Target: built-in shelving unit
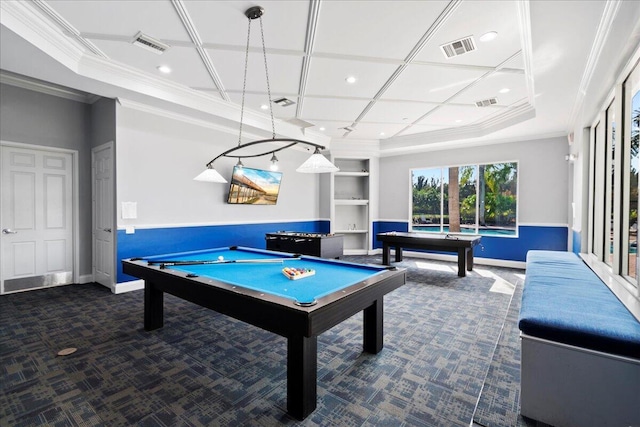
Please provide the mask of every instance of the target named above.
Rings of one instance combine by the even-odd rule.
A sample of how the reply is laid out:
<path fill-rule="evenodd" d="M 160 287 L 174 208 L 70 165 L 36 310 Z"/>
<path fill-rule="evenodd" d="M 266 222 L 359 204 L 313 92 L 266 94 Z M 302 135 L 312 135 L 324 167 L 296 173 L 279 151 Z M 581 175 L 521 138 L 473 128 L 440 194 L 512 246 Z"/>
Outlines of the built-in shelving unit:
<path fill-rule="evenodd" d="M 370 249 L 371 223 L 370 196 L 370 160 L 361 158 L 345 158 L 337 157 L 332 160 L 341 170 L 332 174 L 331 197 L 331 233 L 344 234 L 344 254 L 367 254 Z"/>

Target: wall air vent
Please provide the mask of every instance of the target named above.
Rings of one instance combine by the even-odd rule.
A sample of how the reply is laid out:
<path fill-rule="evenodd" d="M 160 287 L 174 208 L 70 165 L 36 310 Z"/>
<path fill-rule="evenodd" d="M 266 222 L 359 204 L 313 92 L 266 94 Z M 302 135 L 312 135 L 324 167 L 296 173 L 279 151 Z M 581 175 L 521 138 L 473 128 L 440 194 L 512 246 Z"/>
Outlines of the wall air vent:
<path fill-rule="evenodd" d="M 495 98 L 491 98 L 479 101 L 476 101 L 475 104 L 478 107 L 485 107 L 493 105 L 495 105 L 498 103 L 497 98 L 493 97 Z"/>
<path fill-rule="evenodd" d="M 133 38 L 132 43 L 133 44 L 148 50 L 157 54 L 161 54 L 170 48 L 170 46 L 158 40 L 148 36 L 139 31 Z"/>
<path fill-rule="evenodd" d="M 451 58 L 457 56 L 476 50 L 476 45 L 474 41 L 473 36 L 469 36 L 443 45 L 439 46 L 446 58 Z"/>
<path fill-rule="evenodd" d="M 295 102 L 287 98 L 283 98 L 285 97 L 274 100 L 273 102 L 278 105 L 284 107 L 290 106 L 295 104 Z"/>

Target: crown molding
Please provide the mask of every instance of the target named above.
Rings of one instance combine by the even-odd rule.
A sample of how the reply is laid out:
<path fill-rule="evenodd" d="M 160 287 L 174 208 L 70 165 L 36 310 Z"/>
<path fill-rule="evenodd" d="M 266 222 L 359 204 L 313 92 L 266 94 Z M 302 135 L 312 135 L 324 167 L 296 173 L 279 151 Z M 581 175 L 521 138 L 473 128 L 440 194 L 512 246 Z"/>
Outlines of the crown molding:
<path fill-rule="evenodd" d="M 489 69 L 481 76 L 472 83 L 466 86 L 439 105 L 444 105 L 461 94 L 495 73 L 504 71 L 513 72 L 507 65 L 518 55 L 522 55 L 524 64 L 524 73 L 527 91 L 527 103 L 513 108 L 504 108 L 487 119 L 467 126 L 443 129 L 412 135 L 401 136 L 401 133 L 415 125 L 438 110 L 440 106 L 435 107 L 401 130 L 393 137 L 386 140 L 392 142 L 403 142 L 404 148 L 413 141 L 420 144 L 426 139 L 439 142 L 450 141 L 460 139 L 478 138 L 512 125 L 535 117 L 535 98 L 533 76 L 531 31 L 529 7 L 529 0 L 517 1 L 517 12 L 520 29 L 522 50 L 515 53 L 494 68 Z"/>
<path fill-rule="evenodd" d="M 21 75 L 10 73 L 0 69 L 0 83 L 45 94 L 83 103 L 91 104 L 100 98 L 93 95 L 67 88 L 66 88 L 26 77 Z"/>
<path fill-rule="evenodd" d="M 29 1 L 0 1 L 0 23 L 78 75 L 157 100 L 205 113 L 238 124 L 242 107 L 219 98 L 226 95 L 222 87 L 221 95 L 202 92 L 110 60 L 72 26 L 58 15 L 42 0 Z M 505 108 L 503 113 L 477 124 L 410 135 L 393 137 L 384 141 L 380 146 L 387 142 L 398 142 L 401 150 L 411 149 L 410 145 L 414 144 L 425 147 L 424 140 L 441 142 L 480 137 L 535 116 L 533 105 L 533 83 L 531 69 L 531 38 L 529 8 L 529 0 L 518 2 L 526 80 L 530 105 L 513 108 Z M 450 2 L 437 21 L 423 36 L 408 56 L 400 63 L 395 76 L 402 72 L 407 64 L 428 65 L 414 60 L 420 50 L 460 4 L 460 0 Z M 278 135 L 305 140 L 329 147 L 331 138 L 319 132 L 300 128 L 281 120 L 275 119 Z M 243 124 L 256 131 L 271 132 L 271 119 L 269 115 L 254 110 L 244 110 Z M 182 0 L 171 0 L 186 29 L 193 27 L 190 17 L 180 13 L 184 8 Z M 190 34 L 200 54 L 206 53 L 197 33 Z M 512 72 L 523 72 L 510 68 L 487 68 L 486 76 L 499 71 Z M 309 11 L 317 18 L 320 1 L 313 1 Z M 312 52 L 312 42 L 307 53 L 311 57 L 323 57 L 322 53 Z M 385 85 L 371 102 L 375 103 L 389 85 Z M 369 107 L 363 111 L 354 124 L 364 119 Z M 224 128 L 226 127 L 212 122 L 209 127 Z M 94 102 L 96 98 L 86 98 L 80 102 Z M 214 80 L 216 75 L 215 70 L 208 70 Z M 194 118 L 193 122 L 205 125 L 202 120 Z M 104 96 L 114 97 L 105 92 Z M 396 77 L 391 77 L 388 84 Z"/>
<path fill-rule="evenodd" d="M 380 158 L 416 153 L 420 153 L 440 151 L 481 146 L 487 146 L 500 144 L 539 140 L 555 138 L 562 138 L 566 140 L 567 133 L 563 132 L 555 132 L 538 135 L 525 135 L 514 137 L 503 138 L 494 140 L 465 140 L 428 142 L 423 141 L 423 144 L 416 144 L 412 146 L 385 148 L 381 145 L 380 154 Z"/>
<path fill-rule="evenodd" d="M 196 118 L 183 114 L 178 113 L 165 109 L 157 107 L 120 97 L 115 99 L 121 107 L 138 111 L 177 121 L 230 134 L 237 134 L 238 130 L 227 126 L 221 125 L 208 121 Z M 261 138 L 261 136 L 247 132 L 243 132 L 246 136 L 254 138 Z"/>
<path fill-rule="evenodd" d="M 427 147 L 440 147 L 440 143 L 448 143 L 447 147 L 453 147 L 449 141 L 464 140 L 482 137 L 502 129 L 535 117 L 535 109 L 527 103 L 515 107 L 504 109 L 505 112 L 501 112 L 492 117 L 481 122 L 461 127 L 441 129 L 417 134 L 394 137 L 385 140 L 384 143 L 394 143 L 394 149 L 385 149 L 383 144 L 381 144 L 381 153 L 386 153 L 411 150 L 416 147 L 424 149 Z"/>
<path fill-rule="evenodd" d="M 110 60 L 105 57 L 89 53 L 79 44 L 75 37 L 70 37 L 54 22 L 36 11 L 36 7 L 30 2 L 0 1 L 0 23 L 78 75 L 160 100 L 207 113 L 237 123 L 240 118 L 241 106 L 221 100 L 213 95 L 194 90 L 178 83 L 149 74 Z M 285 137 L 305 140 L 322 145 L 329 146 L 330 138 L 320 133 L 302 129 L 282 121 L 276 121 L 278 134 Z M 256 111 L 245 110 L 243 124 L 271 133 L 271 117 Z M 71 32 L 80 34 L 72 28 Z"/>
<path fill-rule="evenodd" d="M 30 43 L 74 72 L 77 71 L 77 64 L 84 54 L 84 50 L 76 41 L 71 39 L 54 23 L 44 17 L 42 13 L 37 12 L 33 2 L 0 1 L 0 23 Z"/>
<path fill-rule="evenodd" d="M 582 110 L 586 94 L 592 78 L 598 64 L 598 61 L 605 46 L 606 41 L 613 27 L 613 23 L 620 7 L 621 0 L 608 0 L 605 4 L 604 9 L 591 49 L 582 77 L 566 128 L 571 132 L 576 125 L 579 114 Z"/>
<path fill-rule="evenodd" d="M 31 0 L 34 5 L 51 20 L 57 24 L 66 35 L 73 37 L 76 42 L 95 54 L 105 58 L 109 57 L 94 44 L 92 42 L 81 36 L 80 32 L 67 21 L 53 9 L 43 0 Z"/>
<path fill-rule="evenodd" d="M 233 127 L 222 125 L 205 120 L 192 117 L 188 115 L 179 113 L 158 107 L 124 98 L 120 97 L 115 99 L 122 108 L 130 109 L 172 120 L 178 121 L 192 125 L 233 135 L 238 135 L 238 131 L 237 127 Z M 264 135 L 254 133 L 243 130 L 243 137 L 254 139 L 263 139 Z M 291 147 L 301 151 L 307 151 L 306 148 L 298 147 Z"/>
<path fill-rule="evenodd" d="M 530 6 L 530 0 L 524 0 L 516 3 L 518 18 L 519 20 L 523 62 L 528 101 L 531 106 L 535 109 L 535 94 L 533 74 L 533 59 L 532 36 L 531 29 Z"/>
<path fill-rule="evenodd" d="M 101 58 L 91 55 L 85 55 L 82 59 L 78 74 L 106 83 L 178 105 L 206 113 L 239 124 L 241 112 L 241 106 L 217 98 L 215 94 L 204 93 L 166 79 L 162 79 L 152 74 L 147 73 Z M 316 132 L 304 131 L 300 128 L 280 120 L 275 119 L 277 134 L 287 137 L 305 140 L 327 146 L 330 138 Z M 255 111 L 244 109 L 243 125 L 249 126 L 272 133 L 271 119 L 269 115 Z"/>

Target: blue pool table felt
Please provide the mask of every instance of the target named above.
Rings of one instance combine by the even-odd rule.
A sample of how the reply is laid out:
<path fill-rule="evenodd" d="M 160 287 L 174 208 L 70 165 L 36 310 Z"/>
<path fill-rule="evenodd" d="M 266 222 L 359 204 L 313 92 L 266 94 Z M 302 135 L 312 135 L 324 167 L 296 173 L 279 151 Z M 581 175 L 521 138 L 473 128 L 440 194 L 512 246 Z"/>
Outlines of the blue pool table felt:
<path fill-rule="evenodd" d="M 200 251 L 144 257 L 147 261 L 160 260 L 193 261 L 216 261 L 222 255 L 225 261 L 234 260 L 281 258 L 286 259 L 281 263 L 229 263 L 177 266 L 167 266 L 167 269 L 177 270 L 220 281 L 233 285 L 286 298 L 301 303 L 308 303 L 346 288 L 385 271 L 387 267 L 368 266 L 302 256 L 297 260 L 290 254 L 277 253 L 246 248 L 231 249 L 227 248 L 219 248 Z M 282 269 L 286 267 L 303 268 L 315 270 L 315 275 L 296 280 L 290 280 L 282 274 Z"/>

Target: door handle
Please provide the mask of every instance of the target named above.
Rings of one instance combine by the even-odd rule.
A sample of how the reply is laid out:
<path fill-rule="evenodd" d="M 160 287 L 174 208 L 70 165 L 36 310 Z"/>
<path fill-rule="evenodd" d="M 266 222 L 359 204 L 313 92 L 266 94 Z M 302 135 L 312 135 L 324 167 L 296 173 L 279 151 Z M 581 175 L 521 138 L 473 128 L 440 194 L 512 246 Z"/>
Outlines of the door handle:
<path fill-rule="evenodd" d="M 2 229 L 2 233 L 5 234 L 16 234 L 19 232 L 15 231 L 14 231 L 8 228 L 4 229 Z"/>
<path fill-rule="evenodd" d="M 109 233 L 111 233 L 112 229 L 111 231 L 111 228 L 106 228 L 102 230 Z"/>

